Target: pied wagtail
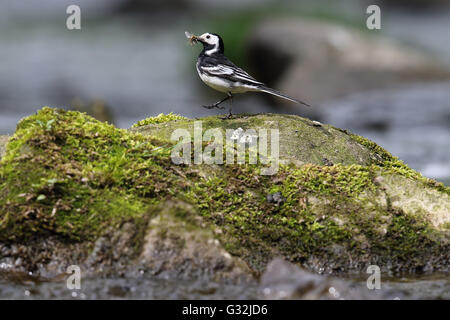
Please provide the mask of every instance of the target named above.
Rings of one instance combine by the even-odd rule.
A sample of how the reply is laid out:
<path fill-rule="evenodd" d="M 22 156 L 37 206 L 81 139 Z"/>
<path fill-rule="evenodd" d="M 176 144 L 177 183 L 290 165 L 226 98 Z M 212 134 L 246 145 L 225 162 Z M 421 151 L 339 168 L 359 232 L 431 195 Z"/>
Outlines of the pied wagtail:
<path fill-rule="evenodd" d="M 309 106 L 307 103 L 290 97 L 268 87 L 263 83 L 256 80 L 245 71 L 237 66 L 224 55 L 224 44 L 222 38 L 218 35 L 214 33 L 205 33 L 200 36 L 196 36 L 186 31 L 185 34 L 192 45 L 198 42 L 203 43 L 203 49 L 200 54 L 197 61 L 196 66 L 197 71 L 202 81 L 210 87 L 216 90 L 228 94 L 225 98 L 213 104 L 204 107 L 210 109 L 214 108 L 225 109 L 219 105 L 229 99 L 233 99 L 233 94 L 237 93 L 252 92 L 264 92 L 297 103 Z M 227 118 L 231 117 L 231 104 L 229 114 Z"/>

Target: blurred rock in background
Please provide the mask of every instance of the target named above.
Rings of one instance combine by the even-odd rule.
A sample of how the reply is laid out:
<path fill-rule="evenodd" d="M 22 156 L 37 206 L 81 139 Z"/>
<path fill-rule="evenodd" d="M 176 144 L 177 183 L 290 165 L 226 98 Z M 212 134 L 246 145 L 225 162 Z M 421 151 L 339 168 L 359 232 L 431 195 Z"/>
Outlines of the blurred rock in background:
<path fill-rule="evenodd" d="M 114 119 L 111 112 L 110 108 L 107 106 L 105 101 L 100 100 L 96 100 L 85 102 L 78 98 L 74 98 L 69 109 L 77 111 L 84 112 L 98 120 L 103 122 L 107 122 L 114 125 Z"/>
<path fill-rule="evenodd" d="M 267 20 L 256 27 L 250 37 L 248 50 L 251 62 L 257 78 L 294 97 L 301 97 L 307 101 L 312 101 L 316 104 L 329 99 L 344 96 L 350 93 L 382 88 L 388 88 L 395 84 L 422 81 L 450 79 L 450 69 L 437 61 L 434 56 L 409 47 L 391 39 L 376 36 L 347 27 L 329 23 L 297 18 L 298 19 L 281 19 Z"/>
<path fill-rule="evenodd" d="M 426 10 L 439 9 L 441 6 L 450 5 L 449 0 L 381 0 L 381 5 L 389 7 L 393 7 L 398 9 L 409 10 L 416 10 L 414 11 Z"/>
<path fill-rule="evenodd" d="M 380 292 L 380 290 L 368 290 L 363 284 L 352 281 L 345 281 L 334 277 L 330 277 L 310 272 L 281 259 L 274 259 L 268 265 L 266 270 L 261 277 L 261 291 L 265 299 L 277 300 L 284 299 L 328 300 L 377 299 L 392 299 L 395 297 L 403 297 L 404 293 L 392 290 L 387 290 Z"/>
<path fill-rule="evenodd" d="M 191 8 L 193 4 L 192 1 L 186 0 L 173 0 L 169 1 L 163 0 L 124 0 L 121 4 L 117 6 L 117 12 L 124 13 L 128 13 L 151 14 L 160 13 L 166 11 L 174 11 L 172 10 L 180 11 Z"/>

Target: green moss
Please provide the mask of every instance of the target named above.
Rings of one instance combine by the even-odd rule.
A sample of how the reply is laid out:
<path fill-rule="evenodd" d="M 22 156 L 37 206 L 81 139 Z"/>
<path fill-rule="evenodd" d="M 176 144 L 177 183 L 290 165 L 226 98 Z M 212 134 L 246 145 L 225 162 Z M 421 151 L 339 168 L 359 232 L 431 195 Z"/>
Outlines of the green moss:
<path fill-rule="evenodd" d="M 306 165 L 298 169 L 291 170 L 291 172 L 287 181 L 302 181 L 301 189 L 302 188 L 312 193 L 336 195 L 344 195 L 350 197 L 355 197 L 364 191 L 373 191 L 375 187 L 372 181 L 375 174 L 371 167 L 356 165 L 345 166 L 338 164 L 339 165 L 328 166 Z M 300 186 L 296 185 L 295 188 L 297 191 Z"/>
<path fill-rule="evenodd" d="M 364 137 L 351 133 L 350 132 L 350 136 L 356 141 L 367 148 L 380 157 L 381 157 L 382 160 L 387 161 L 391 161 L 396 158 L 394 157 L 387 151 L 383 148 L 379 146 L 374 142 Z"/>
<path fill-rule="evenodd" d="M 23 120 L 18 124 L 16 132 L 8 144 L 6 154 L 0 163 L 0 240 L 22 239 L 34 235 L 49 233 L 72 239 L 81 240 L 98 236 L 105 226 L 119 223 L 126 218 L 139 218 L 145 211 L 145 207 L 165 196 L 166 188 L 172 178 L 166 171 L 169 153 L 154 140 L 100 122 L 84 114 L 52 109 L 45 107 L 36 114 Z"/>
<path fill-rule="evenodd" d="M 350 133 L 350 136 L 356 141 L 370 150 L 379 157 L 375 163 L 384 169 L 384 174 L 399 174 L 399 175 L 420 181 L 426 185 L 434 188 L 449 195 L 450 195 L 450 188 L 441 183 L 429 178 L 424 177 L 418 172 L 407 166 L 404 162 L 393 156 L 387 151 L 378 145 L 374 142 L 368 139 L 358 135 Z"/>
<path fill-rule="evenodd" d="M 178 120 L 183 120 L 187 119 L 187 118 L 180 115 L 174 114 L 172 112 L 166 115 L 162 113 L 155 117 L 150 117 L 143 120 L 139 121 L 132 126 L 132 128 L 135 128 L 151 124 L 157 124 Z"/>

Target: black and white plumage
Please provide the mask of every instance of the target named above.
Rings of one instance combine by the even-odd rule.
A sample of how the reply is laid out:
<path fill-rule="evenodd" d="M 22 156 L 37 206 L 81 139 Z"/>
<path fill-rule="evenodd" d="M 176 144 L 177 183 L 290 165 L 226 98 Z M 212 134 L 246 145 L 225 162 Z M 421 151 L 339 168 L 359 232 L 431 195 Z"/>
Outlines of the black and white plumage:
<path fill-rule="evenodd" d="M 268 87 L 263 83 L 250 76 L 247 72 L 237 66 L 224 55 L 224 45 L 223 41 L 219 35 L 212 33 L 206 33 L 200 36 L 195 36 L 186 32 L 186 35 L 192 43 L 199 42 L 203 44 L 203 49 L 200 54 L 197 61 L 196 66 L 197 71 L 201 79 L 205 84 L 214 89 L 221 92 L 227 93 L 227 97 L 212 105 L 203 107 L 210 108 L 224 108 L 219 106 L 223 102 L 231 98 L 233 94 L 237 93 L 252 92 L 265 92 L 290 101 L 308 106 L 305 102 L 292 98 Z"/>

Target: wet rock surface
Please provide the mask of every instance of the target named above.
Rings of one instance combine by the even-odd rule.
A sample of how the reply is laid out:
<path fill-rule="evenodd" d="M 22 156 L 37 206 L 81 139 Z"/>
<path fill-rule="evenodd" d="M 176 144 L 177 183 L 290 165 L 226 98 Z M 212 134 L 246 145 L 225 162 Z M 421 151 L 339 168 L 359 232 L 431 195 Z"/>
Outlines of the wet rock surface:
<path fill-rule="evenodd" d="M 219 280 L 224 278 L 235 279 L 242 277 L 247 278 L 251 277 L 251 271 L 243 261 L 230 255 L 223 247 L 212 231 L 206 228 L 206 224 L 196 213 L 192 206 L 183 202 L 167 202 L 162 205 L 158 215 L 149 221 L 147 232 L 144 238 L 141 252 L 138 258 L 140 269 L 146 272 L 165 278 L 208 278 Z M 197 220 L 195 225 L 177 217 L 178 212 L 184 212 L 191 215 L 193 219 Z"/>
<path fill-rule="evenodd" d="M 267 299 L 305 299 L 309 300 L 326 299 L 336 300 L 345 299 L 384 299 L 403 298 L 403 293 L 396 291 L 384 291 L 370 290 L 361 283 L 329 277 L 312 273 L 301 269 L 295 265 L 279 259 L 275 259 L 268 264 L 267 269 L 262 276 L 260 285 L 260 289 L 263 295 Z"/>
<path fill-rule="evenodd" d="M 73 99 L 71 105 L 69 109 L 77 111 L 86 113 L 91 116 L 100 121 L 107 122 L 114 125 L 114 118 L 111 111 L 109 106 L 107 105 L 105 101 L 99 100 L 88 101 L 86 102 L 80 99 Z"/>
<path fill-rule="evenodd" d="M 281 192 L 275 192 L 277 193 L 269 194 L 267 196 L 267 200 L 269 203 L 273 203 L 279 205 L 283 204 L 286 200 L 286 198 L 284 198 Z"/>
<path fill-rule="evenodd" d="M 65 243 L 55 238 L 50 237 L 42 240 L 32 240 L 25 244 L 0 244 L 0 272 L 16 274 L 19 278 L 33 276 L 43 280 L 64 277 L 67 269 L 70 265 L 76 265 L 80 267 L 85 278 L 100 275 L 104 277 L 113 276 L 129 276 L 134 277 L 144 275 L 165 279 L 202 279 L 210 281 L 231 280 L 240 281 L 252 279 L 252 273 L 246 264 L 238 258 L 230 255 L 204 223 L 190 223 L 176 216 L 181 212 L 189 212 L 190 205 L 186 203 L 169 201 L 156 208 L 158 215 L 153 216 L 141 230 L 131 223 L 127 222 L 116 229 L 107 229 L 94 243 Z M 139 241 L 139 236 L 144 238 Z"/>

